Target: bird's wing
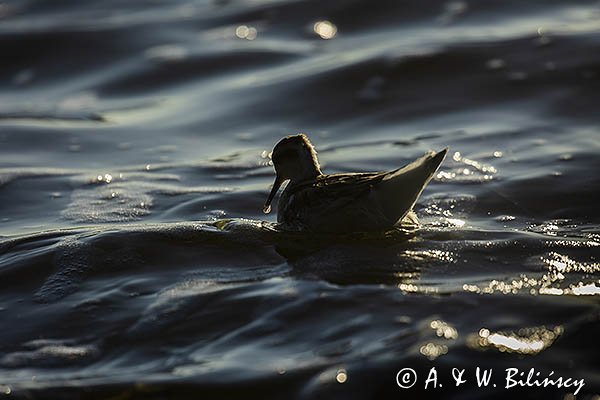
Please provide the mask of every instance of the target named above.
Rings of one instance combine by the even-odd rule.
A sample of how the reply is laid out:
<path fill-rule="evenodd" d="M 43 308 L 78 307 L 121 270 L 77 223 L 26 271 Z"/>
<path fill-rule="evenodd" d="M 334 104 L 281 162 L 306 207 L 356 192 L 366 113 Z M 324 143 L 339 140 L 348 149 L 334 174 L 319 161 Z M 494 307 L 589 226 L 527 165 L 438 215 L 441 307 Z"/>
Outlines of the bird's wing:
<path fill-rule="evenodd" d="M 379 185 L 375 188 L 375 195 L 382 207 L 383 211 L 390 219 L 399 220 L 405 217 L 407 213 L 411 210 L 423 190 L 432 178 L 443 160 L 448 149 L 445 149 L 437 153 L 429 152 L 411 163 L 401 168 L 386 174 Z"/>
<path fill-rule="evenodd" d="M 320 202 L 327 203 L 341 199 L 350 202 L 367 193 L 382 181 L 388 173 L 386 172 L 377 172 L 373 173 L 353 173 L 325 175 L 314 181 L 304 184 L 301 183 L 290 190 L 290 194 L 304 197 L 303 201 L 307 204 L 320 203 Z"/>
<path fill-rule="evenodd" d="M 327 221 L 335 225 L 335 220 L 339 224 L 349 224 L 364 219 L 376 224 L 380 219 L 382 224 L 387 222 L 379 207 L 369 198 L 373 188 L 381 182 L 387 173 L 363 173 L 359 174 L 340 174 L 323 176 L 312 182 L 304 184 L 299 184 L 292 188 L 289 193 L 292 202 L 302 206 L 296 206 L 292 204 L 288 208 L 289 212 L 295 214 L 283 216 L 285 221 L 297 220 L 302 221 L 312 227 L 319 226 Z"/>

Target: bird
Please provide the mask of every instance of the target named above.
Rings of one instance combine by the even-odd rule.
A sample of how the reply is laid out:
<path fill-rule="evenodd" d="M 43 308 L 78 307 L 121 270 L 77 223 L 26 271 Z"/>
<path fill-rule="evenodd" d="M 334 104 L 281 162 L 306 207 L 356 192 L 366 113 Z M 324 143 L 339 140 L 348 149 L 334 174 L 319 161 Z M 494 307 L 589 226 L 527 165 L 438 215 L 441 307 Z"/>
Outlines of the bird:
<path fill-rule="evenodd" d="M 278 201 L 277 212 L 277 223 L 285 230 L 324 233 L 340 233 L 386 231 L 407 223 L 418 224 L 418 220 L 412 210 L 423 189 L 430 181 L 444 159 L 449 148 L 436 152 L 430 151 L 414 161 L 400 168 L 391 171 L 358 173 L 323 174 L 317 156 L 317 152 L 307 136 L 302 133 L 284 137 L 274 147 L 270 155 L 276 174 L 273 186 L 264 205 L 263 212 L 267 215 L 271 210 L 271 204 L 282 184 L 289 181 Z"/>

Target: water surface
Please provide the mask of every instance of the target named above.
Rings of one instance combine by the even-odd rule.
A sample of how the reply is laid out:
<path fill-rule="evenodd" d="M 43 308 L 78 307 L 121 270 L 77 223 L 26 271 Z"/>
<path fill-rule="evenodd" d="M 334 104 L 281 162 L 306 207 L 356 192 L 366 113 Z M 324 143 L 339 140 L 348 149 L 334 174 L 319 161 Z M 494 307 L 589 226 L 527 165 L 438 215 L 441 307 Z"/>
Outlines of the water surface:
<path fill-rule="evenodd" d="M 498 374 L 511 367 L 586 380 L 578 398 L 590 398 L 600 391 L 600 366 L 597 359 L 600 282 L 599 158 L 600 144 L 600 4 L 596 1 L 463 2 L 345 1 L 55 1 L 0 2 L 0 274 L 0 392 L 16 398 L 195 398 L 199 396 L 234 398 L 374 398 L 415 395 L 432 365 L 444 374 L 447 386 L 424 393 L 445 398 L 505 398 L 517 389 L 479 388 L 472 382 L 452 389 L 451 368 L 492 368 Z M 278 138 L 299 131 L 310 135 L 326 173 L 393 170 L 431 149 L 450 147 L 448 157 L 416 206 L 422 228 L 366 235 L 310 236 L 281 232 L 261 210 L 274 176 L 267 155 Z M 395 373 L 407 366 L 420 372 L 414 391 L 399 389 Z M 536 398 L 564 398 L 574 388 L 535 388 L 524 391 Z"/>

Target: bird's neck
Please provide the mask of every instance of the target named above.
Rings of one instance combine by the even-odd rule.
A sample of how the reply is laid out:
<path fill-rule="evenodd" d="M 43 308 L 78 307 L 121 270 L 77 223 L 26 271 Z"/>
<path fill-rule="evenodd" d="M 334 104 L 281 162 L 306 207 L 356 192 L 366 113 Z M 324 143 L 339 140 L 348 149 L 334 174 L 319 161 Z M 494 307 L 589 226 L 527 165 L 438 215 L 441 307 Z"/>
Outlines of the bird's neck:
<path fill-rule="evenodd" d="M 322 173 L 317 159 L 312 157 L 304 157 L 299 159 L 300 163 L 299 174 L 292 179 L 292 183 L 297 183 L 309 180 L 313 180 L 322 175 Z"/>
<path fill-rule="evenodd" d="M 303 171 L 290 179 L 290 185 L 294 185 L 315 180 L 319 177 L 323 175 L 319 167 L 312 164 L 309 166 L 312 168 L 304 168 L 300 171 Z"/>

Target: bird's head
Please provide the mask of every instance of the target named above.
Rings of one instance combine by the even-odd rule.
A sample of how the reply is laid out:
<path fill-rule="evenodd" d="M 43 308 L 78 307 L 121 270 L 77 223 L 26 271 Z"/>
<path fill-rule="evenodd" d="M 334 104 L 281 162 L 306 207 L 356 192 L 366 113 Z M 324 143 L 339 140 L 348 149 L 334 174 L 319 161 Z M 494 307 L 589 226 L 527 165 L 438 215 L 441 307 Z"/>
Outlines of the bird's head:
<path fill-rule="evenodd" d="M 275 195 L 282 184 L 287 180 L 294 182 L 300 182 L 305 180 L 314 179 L 322 174 L 318 160 L 316 151 L 306 135 L 302 134 L 287 136 L 280 140 L 275 146 L 270 156 L 276 173 L 276 177 L 272 189 L 262 211 L 266 213 L 270 212 L 270 205 Z"/>

